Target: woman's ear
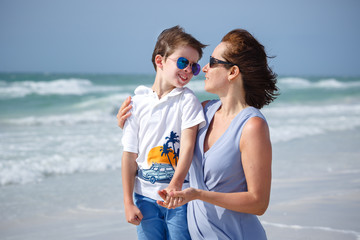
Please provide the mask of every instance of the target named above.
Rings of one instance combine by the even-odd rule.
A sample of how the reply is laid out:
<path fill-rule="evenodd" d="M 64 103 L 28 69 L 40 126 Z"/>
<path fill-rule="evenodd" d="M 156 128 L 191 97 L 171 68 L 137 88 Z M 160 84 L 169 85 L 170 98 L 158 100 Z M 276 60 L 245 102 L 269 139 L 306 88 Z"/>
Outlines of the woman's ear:
<path fill-rule="evenodd" d="M 236 79 L 240 74 L 240 71 L 238 66 L 235 65 L 231 67 L 229 73 L 228 77 L 229 81 Z"/>
<path fill-rule="evenodd" d="M 163 57 L 162 56 L 158 54 L 158 55 L 155 56 L 155 63 L 158 69 L 162 69 L 163 67 L 163 61 L 162 63 Z"/>

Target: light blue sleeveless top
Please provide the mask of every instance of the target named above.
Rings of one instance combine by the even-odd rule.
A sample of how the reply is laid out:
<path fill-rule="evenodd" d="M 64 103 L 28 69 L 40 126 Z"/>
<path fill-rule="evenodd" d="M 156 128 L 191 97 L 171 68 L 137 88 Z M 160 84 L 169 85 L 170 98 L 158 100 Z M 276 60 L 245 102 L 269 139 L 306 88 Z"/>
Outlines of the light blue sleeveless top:
<path fill-rule="evenodd" d="M 208 103 L 204 109 L 206 121 L 206 126 L 199 130 L 196 143 L 193 161 L 189 171 L 190 183 L 191 187 L 209 191 L 222 192 L 242 192 L 247 191 L 247 184 L 243 170 L 239 146 L 242 130 L 246 122 L 253 117 L 259 117 L 266 120 L 258 109 L 251 107 L 246 108 L 239 113 L 232 121 L 229 127 L 225 132 L 213 145 L 205 154 L 204 151 L 204 141 L 208 127 L 215 113 L 221 105 L 220 100 L 213 100 Z M 264 230 L 256 215 L 237 212 L 198 200 L 188 202 L 188 223 L 189 229 L 192 239 L 213 239 L 262 240 L 267 239 Z"/>

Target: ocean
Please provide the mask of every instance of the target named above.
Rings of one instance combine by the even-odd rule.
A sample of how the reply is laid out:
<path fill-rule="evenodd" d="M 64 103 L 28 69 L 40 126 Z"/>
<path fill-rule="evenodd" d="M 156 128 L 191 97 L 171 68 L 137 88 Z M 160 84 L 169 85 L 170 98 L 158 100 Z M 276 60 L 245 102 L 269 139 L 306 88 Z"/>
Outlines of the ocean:
<path fill-rule="evenodd" d="M 134 227 L 125 222 L 122 203 L 121 177 L 122 131 L 117 125 L 116 114 L 123 100 L 139 85 L 151 86 L 155 75 L 87 74 L 38 74 L 0 73 L 0 239 L 7 239 L 61 239 L 108 239 L 123 239 L 127 236 L 136 236 Z M 266 214 L 260 217 L 270 239 L 360 239 L 360 218 L 356 213 L 360 213 L 360 77 L 342 77 L 334 76 L 318 77 L 296 76 L 278 76 L 280 95 L 274 102 L 261 110 L 267 119 L 269 125 L 273 147 L 273 185 L 270 205 Z M 217 97 L 204 91 L 204 76 L 197 76 L 186 86 L 194 91 L 200 101 Z"/>

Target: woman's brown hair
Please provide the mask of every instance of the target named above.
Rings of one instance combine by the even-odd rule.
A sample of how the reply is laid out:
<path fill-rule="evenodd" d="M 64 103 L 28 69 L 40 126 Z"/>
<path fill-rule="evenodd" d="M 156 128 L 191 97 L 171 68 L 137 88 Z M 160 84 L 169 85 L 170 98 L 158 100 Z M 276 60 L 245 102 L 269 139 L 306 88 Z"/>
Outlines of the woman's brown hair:
<path fill-rule="evenodd" d="M 244 89 L 246 94 L 245 99 L 247 104 L 256 108 L 260 109 L 265 105 L 267 105 L 273 101 L 278 94 L 278 89 L 276 86 L 277 76 L 268 65 L 267 59 L 268 57 L 263 46 L 247 31 L 242 29 L 236 29 L 231 31 L 223 37 L 222 42 L 226 43 L 227 48 L 222 56 L 225 60 L 238 66 L 242 76 Z"/>

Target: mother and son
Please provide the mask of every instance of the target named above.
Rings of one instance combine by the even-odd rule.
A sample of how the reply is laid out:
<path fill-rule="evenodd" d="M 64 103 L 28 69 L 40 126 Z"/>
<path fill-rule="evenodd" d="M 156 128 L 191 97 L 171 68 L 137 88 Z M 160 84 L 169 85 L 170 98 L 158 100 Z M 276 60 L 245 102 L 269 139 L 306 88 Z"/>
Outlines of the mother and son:
<path fill-rule="evenodd" d="M 256 215 L 262 215 L 267 209 L 270 196 L 272 151 L 268 126 L 266 120 L 259 110 L 274 100 L 277 94 L 276 77 L 268 65 L 265 49 L 250 33 L 242 29 L 236 29 L 226 34 L 214 50 L 207 65 L 202 68 L 205 75 L 205 90 L 218 96 L 217 100 L 206 101 L 201 104 L 190 89 L 183 87 L 202 70 L 197 62 L 201 59 L 205 45 L 186 32 L 179 25 L 165 30 L 158 37 L 152 57 L 152 62 L 156 71 L 155 81 L 152 87 L 139 86 L 135 91 L 135 96 L 126 100 L 122 105 L 117 116 L 119 125 L 123 130 L 122 182 L 124 194 L 125 215 L 128 222 L 137 225 L 138 239 L 266 239 L 266 234 Z"/>

